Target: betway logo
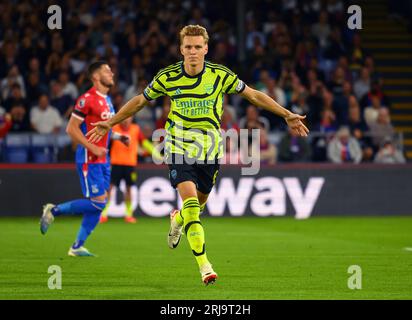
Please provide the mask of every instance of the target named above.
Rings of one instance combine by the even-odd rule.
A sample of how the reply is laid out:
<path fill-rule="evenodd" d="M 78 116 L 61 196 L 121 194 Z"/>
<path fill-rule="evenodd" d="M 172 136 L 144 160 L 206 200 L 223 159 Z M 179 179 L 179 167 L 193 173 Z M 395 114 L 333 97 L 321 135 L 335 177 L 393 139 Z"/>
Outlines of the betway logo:
<path fill-rule="evenodd" d="M 295 212 L 295 218 L 300 219 L 304 219 L 310 216 L 317 201 L 325 181 L 324 177 L 311 177 L 305 187 L 301 183 L 297 177 L 287 177 L 282 179 L 274 177 L 266 177 L 256 178 L 248 177 L 240 178 L 237 184 L 232 177 L 223 177 L 218 184 L 212 191 L 207 202 L 207 207 L 208 211 L 211 216 L 222 216 L 226 213 L 232 216 L 241 216 L 250 211 L 253 215 L 264 217 L 271 216 L 286 216 L 288 196 Z M 139 204 L 141 212 L 147 215 L 157 217 L 167 216 L 176 207 L 177 193 L 171 186 L 167 179 L 160 177 L 153 177 L 144 181 L 136 192 L 136 196 L 131 197 L 136 200 L 135 206 Z M 124 214 L 124 208 L 115 208 L 115 201 L 109 211 L 118 216 Z M 182 204 L 179 196 L 178 203 L 178 207 L 181 208 Z"/>
<path fill-rule="evenodd" d="M 191 100 L 187 100 L 181 101 L 183 100 L 176 99 L 175 102 L 176 107 L 179 108 L 201 107 L 212 107 L 215 101 L 214 99 L 203 99 L 195 100 L 189 99 Z"/>
<path fill-rule="evenodd" d="M 295 210 L 295 218 L 300 219 L 308 218 L 312 212 L 324 183 L 324 178 L 320 177 L 311 177 L 304 191 L 298 179 L 293 177 L 280 179 L 273 177 L 264 177 L 256 180 L 253 178 L 241 178 L 236 189 L 232 178 L 222 178 L 217 190 L 213 189 L 209 196 L 207 205 L 210 215 L 215 216 L 222 216 L 226 207 L 227 207 L 232 216 L 240 216 L 244 214 L 249 202 L 251 211 L 256 215 L 262 217 L 271 215 L 282 216 L 286 214 L 286 195 L 288 195 Z M 259 192 L 251 196 L 254 188 Z"/>

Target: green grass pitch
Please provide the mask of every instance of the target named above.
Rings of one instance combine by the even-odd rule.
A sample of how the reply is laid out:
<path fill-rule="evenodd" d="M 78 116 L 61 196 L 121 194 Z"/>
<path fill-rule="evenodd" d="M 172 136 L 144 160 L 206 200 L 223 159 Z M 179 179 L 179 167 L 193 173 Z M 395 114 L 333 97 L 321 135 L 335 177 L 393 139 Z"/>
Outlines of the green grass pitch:
<path fill-rule="evenodd" d="M 167 247 L 166 238 L 169 226 L 169 219 L 139 218 L 137 225 L 126 225 L 121 219 L 111 219 L 106 225 L 99 225 L 85 246 L 99 257 L 93 258 L 73 258 L 67 256 L 67 252 L 75 237 L 81 219 L 60 217 L 56 220 L 45 237 L 39 233 L 38 218 L 0 218 L 0 299 L 225 299 L 271 299 L 412 299 L 412 252 L 404 248 L 412 247 L 412 217 L 348 217 L 332 218 L 314 217 L 300 222 L 291 218 L 257 218 L 253 217 L 231 218 L 213 218 L 203 217 L 202 221 L 206 231 L 206 245 L 208 256 L 219 276 L 217 283 L 207 287 L 202 284 L 196 263 L 184 236 L 178 249 L 172 250 Z M 352 265 L 359 265 L 362 270 L 362 290 L 352 290 L 348 289 L 348 268 Z M 47 285 L 49 276 L 48 267 L 52 265 L 59 265 L 62 270 L 62 290 L 50 290 Z"/>

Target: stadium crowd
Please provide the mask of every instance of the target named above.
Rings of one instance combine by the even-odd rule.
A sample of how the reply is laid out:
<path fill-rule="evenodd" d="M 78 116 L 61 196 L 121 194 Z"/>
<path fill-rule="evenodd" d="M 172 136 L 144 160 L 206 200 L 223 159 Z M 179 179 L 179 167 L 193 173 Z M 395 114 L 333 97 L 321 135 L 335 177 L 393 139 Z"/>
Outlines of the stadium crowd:
<path fill-rule="evenodd" d="M 159 69 L 180 60 L 178 32 L 185 24 L 199 24 L 206 27 L 210 36 L 208 60 L 228 66 L 248 84 L 268 94 L 282 105 L 294 112 L 307 115 L 307 124 L 312 132 L 309 139 L 297 138 L 290 134 L 281 119 L 248 104 L 237 96 L 226 97 L 222 122 L 222 129 L 261 129 L 260 149 L 263 163 L 323 161 L 341 162 L 405 162 L 404 156 L 397 149 L 390 117 L 390 102 L 382 91 L 382 78 L 375 68 L 374 59 L 362 45 L 361 34 L 347 28 L 346 2 L 341 0 L 279 1 L 260 0 L 246 3 L 244 27 L 244 61 L 239 61 L 240 48 L 236 18 L 235 1 L 221 1 L 208 5 L 207 1 L 146 0 L 92 1 L 42 1 L 27 0 L 15 2 L 0 2 L 0 139 L 11 133 L 29 132 L 47 134 L 63 133 L 76 98 L 90 87 L 85 72 L 90 61 L 103 59 L 108 61 L 115 75 L 116 84 L 110 92 L 114 106 L 118 108 L 126 101 L 144 89 Z M 170 107 L 169 99 L 157 99 L 151 108 L 146 108 L 133 119 L 141 126 L 145 136 L 150 137 L 153 131 L 164 126 Z M 63 23 L 61 30 L 49 30 L 47 26 L 47 7 L 57 3 L 62 7 Z M 73 146 L 60 150 L 59 157 L 61 161 L 73 160 Z M 142 160 L 150 162 L 150 157 L 142 154 Z M 229 147 L 227 153 L 237 148 Z"/>

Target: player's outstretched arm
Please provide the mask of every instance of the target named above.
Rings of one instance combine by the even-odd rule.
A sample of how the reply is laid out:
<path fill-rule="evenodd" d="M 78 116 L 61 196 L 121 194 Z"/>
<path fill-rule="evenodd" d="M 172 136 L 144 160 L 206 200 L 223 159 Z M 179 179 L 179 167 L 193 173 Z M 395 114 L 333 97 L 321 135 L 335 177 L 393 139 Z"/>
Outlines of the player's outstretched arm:
<path fill-rule="evenodd" d="M 308 135 L 309 131 L 307 127 L 301 121 L 307 117 L 296 114 L 293 113 L 281 106 L 274 100 L 266 94 L 246 86 L 244 90 L 239 94 L 243 97 L 256 106 L 264 109 L 284 118 L 290 128 L 298 135 L 305 137 Z"/>
<path fill-rule="evenodd" d="M 133 115 L 141 110 L 148 102 L 142 93 L 141 95 L 136 96 L 131 99 L 124 105 L 120 109 L 112 118 L 106 121 L 97 122 L 91 124 L 96 126 L 86 134 L 89 141 L 93 143 L 100 141 L 105 134 L 115 125 L 119 123 Z"/>

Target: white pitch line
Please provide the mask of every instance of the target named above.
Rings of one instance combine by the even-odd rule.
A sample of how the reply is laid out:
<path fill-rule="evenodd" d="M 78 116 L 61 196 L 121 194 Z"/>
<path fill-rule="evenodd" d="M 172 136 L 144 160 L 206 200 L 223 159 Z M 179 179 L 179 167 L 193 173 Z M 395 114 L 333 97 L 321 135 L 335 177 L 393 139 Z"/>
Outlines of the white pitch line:
<path fill-rule="evenodd" d="M 411 251 L 412 253 L 412 247 L 407 247 L 405 248 L 404 249 L 404 250 L 409 251 Z"/>

